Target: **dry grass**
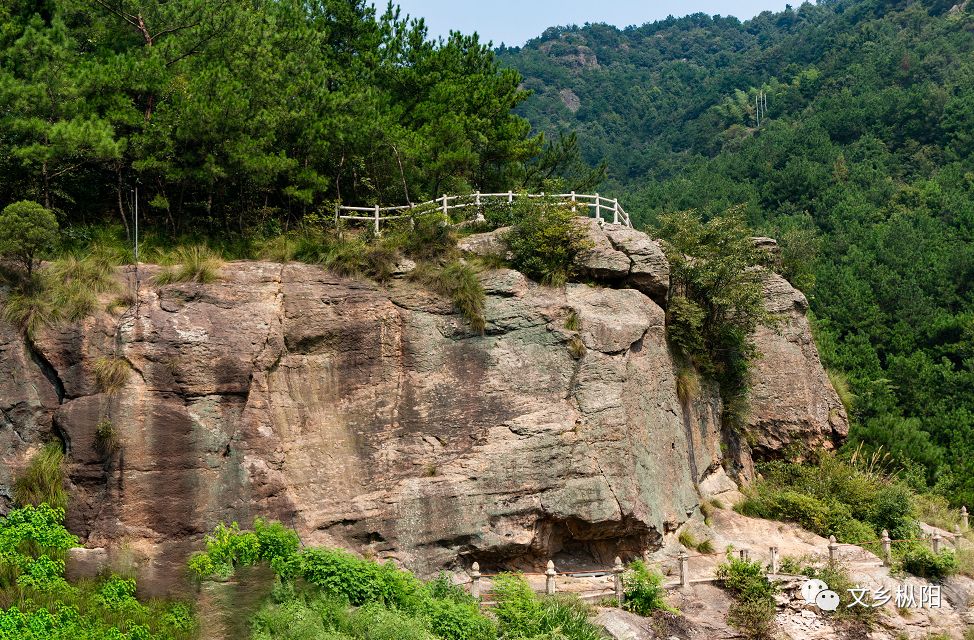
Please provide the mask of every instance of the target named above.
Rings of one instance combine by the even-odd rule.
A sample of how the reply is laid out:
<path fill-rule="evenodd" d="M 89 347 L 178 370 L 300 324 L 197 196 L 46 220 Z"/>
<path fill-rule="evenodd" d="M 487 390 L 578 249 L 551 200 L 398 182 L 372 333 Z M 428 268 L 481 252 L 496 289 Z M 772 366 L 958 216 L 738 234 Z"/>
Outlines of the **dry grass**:
<path fill-rule="evenodd" d="M 577 360 L 581 359 L 587 352 L 585 345 L 579 336 L 576 335 L 571 337 L 568 343 L 568 349 L 573 358 Z"/>
<path fill-rule="evenodd" d="M 102 393 L 113 394 L 122 389 L 127 381 L 131 370 L 129 364 L 125 359 L 114 356 L 109 357 L 102 357 L 93 361 L 92 368 L 95 376 L 96 386 Z"/>
<path fill-rule="evenodd" d="M 564 325 L 565 329 L 569 331 L 579 331 L 581 328 L 581 324 L 579 316 L 575 309 L 571 309 L 566 317 Z"/>
<path fill-rule="evenodd" d="M 679 367 L 676 373 L 676 385 L 678 397 L 683 404 L 687 405 L 699 396 L 701 387 L 699 375 L 692 366 L 684 365 Z"/>

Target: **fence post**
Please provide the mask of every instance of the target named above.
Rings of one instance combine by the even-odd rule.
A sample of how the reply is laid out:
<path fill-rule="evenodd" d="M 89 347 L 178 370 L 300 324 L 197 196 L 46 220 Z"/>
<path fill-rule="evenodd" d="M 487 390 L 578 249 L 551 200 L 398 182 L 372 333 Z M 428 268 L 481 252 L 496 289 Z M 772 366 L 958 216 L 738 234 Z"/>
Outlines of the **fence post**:
<path fill-rule="evenodd" d="M 481 194 L 478 190 L 475 194 L 475 205 L 477 210 L 476 215 L 476 222 L 484 222 L 485 220 L 481 207 Z"/>
<path fill-rule="evenodd" d="M 891 558 L 891 542 L 888 530 L 884 529 L 881 536 L 881 540 L 883 548 L 883 562 L 885 566 L 890 566 Z"/>
<path fill-rule="evenodd" d="M 442 201 L 442 212 L 445 218 L 449 215 L 448 214 L 447 195 L 443 194 L 441 199 Z"/>
<path fill-rule="evenodd" d="M 619 606 L 623 605 L 623 599 L 624 595 L 622 575 L 625 570 L 620 557 L 616 556 L 613 567 L 614 579 L 614 587 L 616 599 Z"/>
<path fill-rule="evenodd" d="M 374 229 L 377 237 L 380 233 L 380 208 L 378 204 L 374 208 Z"/>
<path fill-rule="evenodd" d="M 690 586 L 689 567 L 689 557 L 685 548 L 681 546 L 681 550 L 678 556 L 681 588 L 687 588 Z"/>
<path fill-rule="evenodd" d="M 777 546 L 771 546 L 770 549 L 770 557 L 771 555 L 770 566 L 771 574 L 774 575 L 778 574 L 779 566 L 779 561 L 778 557 L 779 549 Z"/>
<path fill-rule="evenodd" d="M 955 525 L 954 530 L 954 539 L 956 545 L 957 540 L 962 537 L 961 527 L 959 525 Z"/>
<path fill-rule="evenodd" d="M 595 206 L 596 220 L 601 222 L 602 218 L 601 217 L 601 201 L 599 193 L 595 193 Z"/>
<path fill-rule="evenodd" d="M 513 199 L 514 195 L 512 191 L 509 191 L 508 194 L 508 203 L 511 204 L 513 203 Z"/>
<path fill-rule="evenodd" d="M 481 576 L 479 562 L 474 562 L 471 568 L 470 576 L 472 581 L 471 584 L 471 594 L 474 599 L 479 599 L 480 595 L 480 582 Z"/>
<path fill-rule="evenodd" d="M 614 199 L 614 204 L 613 209 L 614 219 L 613 224 L 619 224 L 619 206 L 618 199 Z"/>
<path fill-rule="evenodd" d="M 749 553 L 748 549 L 744 548 L 743 548 L 739 550 L 739 556 L 741 560 L 746 562 L 749 561 Z"/>
<path fill-rule="evenodd" d="M 556 573 L 553 561 L 549 560 L 547 564 L 547 568 L 545 573 L 546 579 L 545 591 L 547 595 L 554 595 L 556 591 Z"/>
<path fill-rule="evenodd" d="M 577 214 L 576 194 L 577 193 L 573 190 L 571 193 L 572 212 Z"/>
<path fill-rule="evenodd" d="M 829 538 L 828 550 L 830 563 L 835 563 L 837 559 L 837 554 L 838 546 L 837 541 L 834 535 L 831 535 Z"/>
<path fill-rule="evenodd" d="M 941 550 L 942 537 L 937 531 L 933 535 L 931 540 L 933 553 L 935 554 L 939 554 Z"/>
<path fill-rule="evenodd" d="M 968 511 L 966 506 L 962 506 L 960 514 L 961 516 L 961 529 L 965 532 L 969 530 L 969 518 Z"/>
<path fill-rule="evenodd" d="M 336 231 L 337 231 L 340 225 L 340 204 L 336 203 L 335 208 L 335 221 Z"/>

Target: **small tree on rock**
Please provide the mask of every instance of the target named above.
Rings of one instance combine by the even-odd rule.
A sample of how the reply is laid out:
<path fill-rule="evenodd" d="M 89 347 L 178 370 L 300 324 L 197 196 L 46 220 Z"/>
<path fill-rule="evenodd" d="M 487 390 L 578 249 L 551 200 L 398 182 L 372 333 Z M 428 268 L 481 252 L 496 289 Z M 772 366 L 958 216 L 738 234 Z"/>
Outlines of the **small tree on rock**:
<path fill-rule="evenodd" d="M 58 238 L 58 225 L 55 215 L 45 207 L 33 201 L 21 201 L 6 206 L 0 216 L 0 255 L 7 256 L 23 264 L 29 279 L 41 256 L 53 247 Z"/>

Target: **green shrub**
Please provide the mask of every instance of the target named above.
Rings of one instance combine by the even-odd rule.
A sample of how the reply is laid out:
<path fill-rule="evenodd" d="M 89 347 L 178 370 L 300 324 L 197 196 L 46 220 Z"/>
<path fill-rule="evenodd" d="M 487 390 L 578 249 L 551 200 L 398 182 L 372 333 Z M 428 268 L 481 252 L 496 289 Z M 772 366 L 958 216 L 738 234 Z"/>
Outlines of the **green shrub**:
<path fill-rule="evenodd" d="M 493 612 L 498 622 L 499 636 L 506 639 L 555 638 L 566 640 L 602 640 L 603 636 L 599 628 L 589 622 L 590 609 L 576 597 L 565 595 L 541 597 L 534 593 L 528 584 L 519 576 L 509 574 L 496 577 L 492 591 L 496 600 Z"/>
<path fill-rule="evenodd" d="M 642 560 L 635 560 L 629 564 L 628 569 L 623 575 L 624 597 L 623 608 L 639 615 L 646 616 L 657 610 L 670 610 L 664 599 L 665 591 L 662 586 L 662 578 L 659 574 L 652 570 Z"/>
<path fill-rule="evenodd" d="M 107 419 L 100 420 L 96 427 L 95 438 L 95 448 L 102 456 L 109 457 L 113 456 L 120 449 L 120 443 L 118 434 L 111 420 Z"/>
<path fill-rule="evenodd" d="M 529 204 L 518 211 L 518 216 L 511 230 L 505 238 L 513 257 L 512 262 L 515 268 L 535 280 L 547 285 L 560 286 L 577 273 L 576 262 L 580 254 L 593 246 L 585 230 L 577 221 L 577 216 L 565 204 L 543 201 Z"/>
<path fill-rule="evenodd" d="M 737 628 L 748 638 L 755 640 L 764 640 L 773 637 L 774 627 L 776 586 L 768 580 L 760 563 L 748 561 L 734 557 L 729 552 L 727 562 L 720 564 L 716 571 L 716 577 L 723 581 L 723 586 L 733 594 L 735 601 L 728 613 L 728 622 Z"/>
<path fill-rule="evenodd" d="M 19 201 L 6 206 L 0 214 L 0 254 L 14 259 L 23 266 L 29 280 L 37 264 L 44 254 L 52 250 L 58 238 L 58 223 L 53 213 L 38 203 L 31 201 Z"/>
<path fill-rule="evenodd" d="M 904 483 L 859 466 L 832 453 L 821 452 L 809 463 L 772 462 L 761 466 L 762 478 L 746 490 L 746 498 L 735 508 L 745 515 L 794 522 L 822 536 L 835 535 L 840 542 L 861 543 L 878 539 L 880 532 L 885 528 L 894 539 L 912 538 L 918 534 L 916 494 Z"/>
<path fill-rule="evenodd" d="M 958 569 L 957 559 L 953 551 L 944 550 L 937 554 L 920 542 L 908 542 L 897 545 L 896 554 L 899 558 L 903 570 L 919 577 L 934 580 L 942 580 L 957 573 Z"/>
<path fill-rule="evenodd" d="M 68 495 L 64 487 L 65 475 L 64 466 L 64 454 L 59 442 L 53 441 L 44 445 L 30 460 L 26 469 L 15 480 L 13 490 L 15 502 L 22 507 L 48 505 L 55 509 L 63 510 L 67 505 Z"/>

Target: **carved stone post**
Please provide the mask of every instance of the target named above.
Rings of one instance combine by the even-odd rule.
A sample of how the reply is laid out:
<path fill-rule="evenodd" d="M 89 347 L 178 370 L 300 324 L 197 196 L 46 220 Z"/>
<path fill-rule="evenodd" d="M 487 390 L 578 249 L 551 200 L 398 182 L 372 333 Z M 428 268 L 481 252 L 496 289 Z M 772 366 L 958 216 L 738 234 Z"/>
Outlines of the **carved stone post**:
<path fill-rule="evenodd" d="M 546 581 L 545 591 L 547 595 L 554 595 L 556 591 L 556 573 L 553 561 L 549 560 L 547 564 L 547 568 L 545 573 Z"/>
<path fill-rule="evenodd" d="M 966 506 L 962 506 L 960 514 L 961 516 L 961 529 L 964 533 L 969 530 L 969 518 L 968 511 Z"/>
<path fill-rule="evenodd" d="M 746 562 L 749 561 L 749 550 L 745 548 L 743 548 L 739 550 L 739 556 L 741 560 Z"/>
<path fill-rule="evenodd" d="M 572 190 L 571 194 L 572 212 L 575 213 L 577 212 L 576 196 L 576 192 Z"/>
<path fill-rule="evenodd" d="M 682 548 L 678 557 L 680 574 L 680 582 L 681 588 L 688 589 L 690 585 L 689 566 L 689 558 L 685 548 Z"/>
<path fill-rule="evenodd" d="M 621 558 L 617 556 L 615 559 L 613 568 L 614 580 L 614 589 L 617 602 L 620 607 L 623 602 L 624 596 L 623 581 L 622 577 L 625 570 Z"/>
<path fill-rule="evenodd" d="M 481 209 L 481 194 L 478 190 L 475 194 L 476 217 L 476 222 L 484 222 L 485 218 Z"/>
<path fill-rule="evenodd" d="M 939 554 L 941 550 L 942 536 L 938 533 L 935 532 L 933 535 L 931 540 L 933 553 L 935 554 Z"/>
<path fill-rule="evenodd" d="M 831 535 L 829 538 L 828 550 L 829 556 L 829 562 L 834 564 L 837 560 L 837 556 L 838 546 L 835 536 Z"/>
<path fill-rule="evenodd" d="M 883 562 L 885 566 L 890 566 L 891 560 L 891 541 L 888 530 L 883 529 L 881 538 L 883 549 Z"/>
<path fill-rule="evenodd" d="M 779 548 L 776 546 L 772 546 L 770 549 L 770 573 L 775 576 L 779 570 L 779 560 L 778 556 L 779 552 Z"/>
<path fill-rule="evenodd" d="M 480 583 L 481 577 L 479 562 L 474 562 L 472 565 L 470 574 L 471 580 L 471 595 L 476 599 L 480 599 L 480 591 L 481 587 Z"/>
<path fill-rule="evenodd" d="M 614 199 L 613 204 L 613 224 L 619 224 L 619 206 L 618 199 Z"/>

